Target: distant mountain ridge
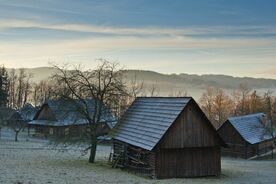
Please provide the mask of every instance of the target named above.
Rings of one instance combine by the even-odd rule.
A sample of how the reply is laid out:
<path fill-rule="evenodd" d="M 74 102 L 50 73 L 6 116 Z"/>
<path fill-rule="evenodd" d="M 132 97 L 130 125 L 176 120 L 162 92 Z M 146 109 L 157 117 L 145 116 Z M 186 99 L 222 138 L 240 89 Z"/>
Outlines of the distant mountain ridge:
<path fill-rule="evenodd" d="M 218 88 L 222 88 L 230 92 L 238 88 L 239 84 L 246 83 L 250 88 L 263 92 L 267 90 L 271 90 L 276 92 L 276 79 L 251 78 L 249 77 L 236 77 L 224 75 L 204 74 L 206 75 L 186 74 L 185 73 L 179 74 L 164 74 L 152 71 L 138 70 L 124 70 L 124 73 L 126 81 L 130 81 L 132 79 L 136 76 L 136 80 L 144 83 L 145 87 L 149 87 L 155 85 L 159 91 L 159 95 L 167 95 L 176 92 L 185 90 L 190 95 L 198 98 L 205 89 L 210 86 Z M 56 69 L 49 67 L 42 67 L 38 68 L 27 68 L 25 69 L 27 73 L 32 73 L 34 82 L 38 82 L 46 79 L 53 74 L 57 72 Z M 17 72 L 20 69 L 16 69 Z"/>

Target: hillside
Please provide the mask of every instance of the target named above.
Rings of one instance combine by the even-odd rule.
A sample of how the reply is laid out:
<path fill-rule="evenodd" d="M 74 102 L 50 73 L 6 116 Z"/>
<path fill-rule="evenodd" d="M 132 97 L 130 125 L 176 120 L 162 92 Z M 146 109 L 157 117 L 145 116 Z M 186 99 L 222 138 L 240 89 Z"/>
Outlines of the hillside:
<path fill-rule="evenodd" d="M 152 71 L 136 70 L 124 70 L 125 76 L 126 81 L 130 81 L 136 75 L 137 81 L 144 81 L 145 87 L 150 88 L 154 83 L 159 91 L 159 95 L 168 95 L 180 91 L 184 90 L 188 92 L 188 95 L 198 98 L 201 94 L 207 87 L 211 86 L 224 89 L 229 92 L 230 92 L 237 88 L 240 83 L 247 83 L 250 88 L 255 89 L 261 92 L 265 91 L 269 89 L 276 92 L 276 79 L 262 79 L 245 77 L 243 78 L 239 77 L 235 77 L 223 75 L 211 75 L 213 74 L 205 75 L 177 74 L 163 74 Z M 33 73 L 33 81 L 36 82 L 46 79 L 57 71 L 50 67 L 42 67 L 38 68 L 25 69 L 27 73 Z M 146 94 L 149 91 L 145 91 Z"/>

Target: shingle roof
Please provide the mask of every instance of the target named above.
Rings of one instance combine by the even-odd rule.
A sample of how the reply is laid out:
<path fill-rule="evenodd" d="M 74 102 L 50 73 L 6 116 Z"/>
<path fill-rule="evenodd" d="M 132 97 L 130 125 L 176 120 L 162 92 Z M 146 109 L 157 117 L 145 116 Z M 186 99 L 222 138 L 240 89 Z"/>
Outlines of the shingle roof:
<path fill-rule="evenodd" d="M 252 114 L 243 116 L 235 117 L 228 118 L 228 120 L 239 133 L 245 140 L 251 144 L 253 144 L 261 142 L 272 138 L 271 135 L 269 135 L 262 124 L 262 120 L 260 119 L 266 114 L 262 113 L 258 113 L 256 114 Z"/>
<path fill-rule="evenodd" d="M 95 101 L 89 99 L 84 101 L 87 104 L 88 108 L 84 107 L 84 105 L 85 104 L 78 100 L 71 101 L 59 100 L 48 100 L 42 107 L 43 109 L 43 106 L 48 105 L 51 111 L 54 115 L 55 116 L 55 120 L 35 120 L 30 123 L 31 124 L 41 125 L 58 126 L 79 125 L 88 124 L 88 122 L 86 118 L 85 119 L 85 115 L 86 114 L 80 113 L 84 111 L 78 109 L 83 107 L 86 108 L 83 110 L 88 110 L 91 117 L 93 116 L 94 112 L 94 105 Z M 113 128 L 116 123 L 116 119 L 115 118 L 110 111 L 106 106 L 103 106 L 102 114 L 101 117 L 100 122 L 104 122 L 107 123 L 110 128 Z"/>
<path fill-rule="evenodd" d="M 140 97 L 135 100 L 131 106 L 124 115 L 121 121 L 113 138 L 127 143 L 135 146 L 143 148 L 147 150 L 152 150 L 175 120 L 178 116 L 183 110 L 187 104 L 192 98 L 188 97 Z"/>
<path fill-rule="evenodd" d="M 34 120 L 33 119 L 34 117 L 38 110 L 39 109 L 35 107 L 30 104 L 26 104 L 25 106 L 18 110 L 18 112 L 23 120 L 28 121 Z"/>
<path fill-rule="evenodd" d="M 13 110 L 13 113 L 9 116 L 8 121 L 20 121 L 25 123 L 33 120 L 34 117 L 38 110 L 38 108 L 34 107 L 30 104 L 26 104 L 26 105 L 18 110 Z"/>
<path fill-rule="evenodd" d="M 30 122 L 27 124 L 34 125 L 40 125 L 55 126 L 62 126 L 77 125 L 84 125 L 88 124 L 86 120 L 82 120 L 78 121 L 75 122 L 71 121 L 64 122 L 56 120 L 34 120 Z"/>

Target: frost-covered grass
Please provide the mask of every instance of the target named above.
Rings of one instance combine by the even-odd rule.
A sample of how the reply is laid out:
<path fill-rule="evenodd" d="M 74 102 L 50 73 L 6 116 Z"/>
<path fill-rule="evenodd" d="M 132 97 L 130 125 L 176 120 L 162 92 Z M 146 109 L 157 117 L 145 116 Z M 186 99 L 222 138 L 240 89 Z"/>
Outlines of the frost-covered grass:
<path fill-rule="evenodd" d="M 166 183 L 175 184 L 186 183 L 196 183 L 200 184 L 217 183 L 276 183 L 276 161 L 251 161 L 238 159 L 222 158 L 222 176 L 218 178 L 181 179 L 154 180 L 146 178 L 118 169 L 113 169 L 107 164 L 110 148 L 107 146 L 98 146 L 97 162 L 94 164 L 89 164 L 87 156 L 80 156 L 79 151 L 60 152 L 56 150 L 49 149 L 48 144 L 30 141 L 28 142 L 17 142 L 0 140 L 0 183 L 3 184 L 17 183 L 30 184 L 72 184 L 105 183 L 118 183 L 122 184 L 127 183 L 165 184 Z"/>
<path fill-rule="evenodd" d="M 273 154 L 272 156 L 272 152 L 269 152 L 263 155 L 253 159 L 256 160 L 275 160 L 276 162 L 276 148 L 274 151 L 273 149 Z"/>

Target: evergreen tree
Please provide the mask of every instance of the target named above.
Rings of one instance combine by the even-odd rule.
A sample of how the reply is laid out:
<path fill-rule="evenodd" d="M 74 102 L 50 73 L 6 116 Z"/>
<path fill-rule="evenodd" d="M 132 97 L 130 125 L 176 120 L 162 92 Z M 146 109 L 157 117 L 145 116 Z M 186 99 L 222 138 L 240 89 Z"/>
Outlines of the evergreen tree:
<path fill-rule="evenodd" d="M 5 67 L 3 65 L 0 69 L 0 107 L 6 107 L 8 103 L 8 85 L 9 87 L 8 78 L 8 73 Z"/>

